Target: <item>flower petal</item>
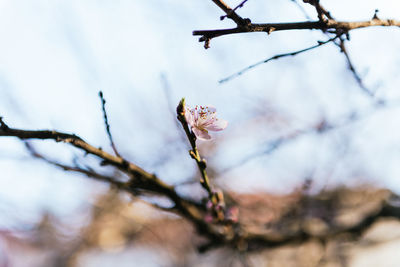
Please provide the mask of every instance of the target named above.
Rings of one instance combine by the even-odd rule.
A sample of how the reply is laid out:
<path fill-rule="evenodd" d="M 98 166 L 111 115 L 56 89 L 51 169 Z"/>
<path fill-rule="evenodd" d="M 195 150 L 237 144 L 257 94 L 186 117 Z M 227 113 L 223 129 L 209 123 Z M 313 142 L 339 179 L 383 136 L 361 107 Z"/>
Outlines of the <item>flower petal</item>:
<path fill-rule="evenodd" d="M 229 123 L 225 120 L 221 119 L 215 119 L 213 123 L 209 125 L 204 126 L 205 129 L 211 131 L 220 131 L 226 128 L 228 124 Z"/>
<path fill-rule="evenodd" d="M 195 134 L 198 139 L 203 140 L 210 140 L 211 138 L 211 137 L 208 133 L 207 131 L 199 129 L 195 127 L 193 127 L 192 130 L 194 134 Z"/>
<path fill-rule="evenodd" d="M 211 106 L 206 106 L 207 110 L 211 113 L 215 113 L 216 112 L 216 108 L 215 107 L 210 105 Z"/>

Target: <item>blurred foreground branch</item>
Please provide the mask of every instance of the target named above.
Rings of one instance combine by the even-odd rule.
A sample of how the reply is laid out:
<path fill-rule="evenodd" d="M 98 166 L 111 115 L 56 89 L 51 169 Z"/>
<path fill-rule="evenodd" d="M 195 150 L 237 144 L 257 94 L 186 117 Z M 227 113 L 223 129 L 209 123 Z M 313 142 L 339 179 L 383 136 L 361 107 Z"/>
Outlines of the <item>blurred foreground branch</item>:
<path fill-rule="evenodd" d="M 361 220 L 351 225 L 337 225 L 329 221 L 325 222 L 330 226 L 328 230 L 318 234 L 307 231 L 301 226 L 294 232 L 272 232 L 261 234 L 247 229 L 245 225 L 240 222 L 234 225 L 221 225 L 214 222 L 205 221 L 206 210 L 203 204 L 183 197 L 178 194 L 173 186 L 168 185 L 155 176 L 123 158 L 113 156 L 104 151 L 89 144 L 76 135 L 46 130 L 39 131 L 15 129 L 9 126 L 0 118 L 0 136 L 7 137 L 16 137 L 21 140 L 36 139 L 48 139 L 69 144 L 87 153 L 95 156 L 100 160 L 99 165 L 109 165 L 113 166 L 130 177 L 129 182 L 117 182 L 114 178 L 89 169 L 85 169 L 74 166 L 70 166 L 49 160 L 44 156 L 40 154 L 31 146 L 27 145 L 32 155 L 60 168 L 66 171 L 78 172 L 113 185 L 119 190 L 127 192 L 135 196 L 145 192 L 169 198 L 174 204 L 170 208 L 161 207 L 162 210 L 176 213 L 191 222 L 200 234 L 208 239 L 207 243 L 198 248 L 203 251 L 220 246 L 226 246 L 245 251 L 282 246 L 289 244 L 297 244 L 313 239 L 324 241 L 338 235 L 345 233 L 358 237 L 367 230 L 370 226 L 383 217 L 392 217 L 400 219 L 400 207 L 392 200 L 397 197 L 390 193 L 381 203 L 378 209 L 369 213 Z"/>

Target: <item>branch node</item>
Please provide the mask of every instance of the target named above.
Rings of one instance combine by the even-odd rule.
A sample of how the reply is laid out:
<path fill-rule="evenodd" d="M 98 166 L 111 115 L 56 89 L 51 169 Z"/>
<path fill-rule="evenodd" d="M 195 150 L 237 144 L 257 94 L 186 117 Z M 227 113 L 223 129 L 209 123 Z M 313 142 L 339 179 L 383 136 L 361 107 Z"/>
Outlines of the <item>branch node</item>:
<path fill-rule="evenodd" d="M 274 31 L 277 29 L 273 27 L 268 27 L 266 33 L 267 31 L 268 36 L 269 35 Z"/>
<path fill-rule="evenodd" d="M 190 153 L 191 158 L 197 160 L 197 157 L 194 151 L 193 150 L 189 150 L 189 155 Z"/>
<path fill-rule="evenodd" d="M 101 100 L 101 102 L 103 114 L 104 123 L 106 128 L 106 133 L 107 133 L 110 144 L 116 156 L 121 158 L 121 157 L 116 147 L 111 133 L 110 126 L 108 119 L 107 113 L 105 107 L 106 101 L 103 95 L 102 91 L 99 91 L 99 96 Z"/>
<path fill-rule="evenodd" d="M 206 39 L 205 38 L 204 48 L 206 49 L 210 48 L 210 42 L 211 38 L 205 37 Z"/>
<path fill-rule="evenodd" d="M 9 128 L 5 122 L 3 121 L 3 117 L 0 116 L 0 129 L 4 131 L 7 131 Z"/>
<path fill-rule="evenodd" d="M 375 9 L 374 14 L 372 18 L 374 20 L 380 20 L 380 19 L 377 14 L 379 13 L 379 10 L 377 9 Z"/>
<path fill-rule="evenodd" d="M 199 162 L 200 167 L 204 169 L 206 169 L 207 165 L 206 161 L 207 160 L 203 159 Z"/>

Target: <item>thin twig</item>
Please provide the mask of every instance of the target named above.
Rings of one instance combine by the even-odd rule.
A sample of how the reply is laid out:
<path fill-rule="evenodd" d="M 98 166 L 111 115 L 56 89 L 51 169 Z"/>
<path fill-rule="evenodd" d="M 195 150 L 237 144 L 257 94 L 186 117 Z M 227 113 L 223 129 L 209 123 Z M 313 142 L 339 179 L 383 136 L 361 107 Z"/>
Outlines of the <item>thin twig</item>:
<path fill-rule="evenodd" d="M 332 38 L 325 41 L 319 41 L 318 44 L 296 51 L 287 53 L 279 54 L 264 60 L 260 61 L 245 68 L 225 78 L 220 80 L 219 83 L 224 83 L 231 80 L 236 77 L 241 75 L 250 70 L 262 64 L 267 63 L 270 61 L 278 59 L 283 57 L 294 56 L 308 51 L 314 49 L 331 42 L 332 42 L 339 37 L 337 36 Z"/>
<path fill-rule="evenodd" d="M 345 57 L 348 64 L 348 66 L 353 75 L 362 91 L 368 95 L 369 96 L 374 96 L 374 95 L 364 84 L 362 79 L 351 60 L 344 43 L 346 41 L 342 38 L 340 38 L 340 42 L 339 44 L 335 42 L 335 43 L 341 50 L 341 51 Z M 324 13 L 328 18 L 333 20 L 334 18 L 331 14 L 324 9 L 319 2 L 320 1 L 312 0 L 307 2 L 313 5 L 311 2 L 316 2 L 319 7 Z M 297 1 L 298 0 L 290 0 L 295 3 L 302 12 L 307 19 L 311 19 L 310 18 L 304 9 Z M 378 10 L 375 10 L 375 12 L 372 18 L 372 20 L 376 20 L 377 18 L 379 21 L 378 15 L 377 17 Z M 325 35 L 330 36 L 330 32 L 326 31 L 325 30 Z M 348 39 L 349 35 L 347 31 L 346 36 Z"/>
<path fill-rule="evenodd" d="M 236 23 L 238 27 L 244 26 L 247 23 L 245 19 L 244 19 L 235 12 L 235 10 L 231 9 L 224 1 L 220 0 L 211 0 L 226 13 L 226 16 L 221 17 L 221 21 L 223 18 L 223 17 L 227 17 L 231 19 Z"/>
<path fill-rule="evenodd" d="M 93 178 L 100 181 L 106 182 L 112 185 L 118 187 L 116 188 L 127 190 L 126 183 L 118 181 L 111 177 L 103 174 L 98 173 L 91 169 L 87 170 L 77 166 L 71 166 L 51 160 L 46 157 L 38 152 L 37 151 L 29 142 L 24 142 L 25 146 L 32 156 L 38 159 L 42 160 L 51 165 L 53 165 L 67 171 L 79 173 L 86 175 L 88 177 Z"/>
<path fill-rule="evenodd" d="M 179 133 L 179 136 L 183 145 L 186 141 L 185 135 L 186 134 L 182 133 L 180 126 L 180 122 L 176 121 L 176 112 L 175 103 L 174 105 L 171 99 L 171 94 L 172 94 L 170 85 L 167 78 L 165 74 L 161 74 L 160 78 L 168 107 L 168 109 L 170 112 L 173 119 L 175 125 Z"/>
<path fill-rule="evenodd" d="M 374 95 L 374 93 L 372 92 L 365 86 L 363 81 L 361 77 L 357 71 L 354 65 L 351 60 L 345 45 L 345 40 L 341 39 L 339 44 L 337 44 L 340 48 L 341 51 L 344 55 L 346 59 L 348 66 L 349 70 L 352 72 L 353 76 L 357 82 L 357 83 L 363 92 L 367 94 L 368 96 L 373 97 Z"/>
<path fill-rule="evenodd" d="M 243 7 L 243 5 L 249 0 L 245 0 L 243 1 L 232 10 L 234 12 L 238 9 Z M 226 18 L 228 16 L 226 15 L 222 16 L 219 18 L 222 20 Z"/>
<path fill-rule="evenodd" d="M 245 0 L 243 1 L 232 10 L 235 11 L 239 8 L 242 8 L 243 6 L 248 0 Z"/>
<path fill-rule="evenodd" d="M 104 122 L 106 127 L 106 131 L 110 142 L 110 144 L 114 152 L 117 157 L 121 157 L 116 147 L 111 134 L 110 127 L 107 114 L 105 107 L 106 101 L 103 95 L 102 91 L 99 91 L 99 96 L 101 100 L 103 114 L 104 118 Z"/>
<path fill-rule="evenodd" d="M 301 4 L 298 4 L 300 3 L 296 0 L 289 0 L 292 2 L 299 8 L 305 17 L 306 19 L 311 20 L 311 18 L 307 13 L 306 11 Z"/>
<path fill-rule="evenodd" d="M 327 19 L 333 19 L 329 12 L 320 5 L 320 0 L 303 0 L 304 3 L 308 3 L 313 6 L 314 6 L 317 12 L 319 20 L 322 22 L 323 22 Z M 326 18 L 323 17 L 326 16 Z"/>

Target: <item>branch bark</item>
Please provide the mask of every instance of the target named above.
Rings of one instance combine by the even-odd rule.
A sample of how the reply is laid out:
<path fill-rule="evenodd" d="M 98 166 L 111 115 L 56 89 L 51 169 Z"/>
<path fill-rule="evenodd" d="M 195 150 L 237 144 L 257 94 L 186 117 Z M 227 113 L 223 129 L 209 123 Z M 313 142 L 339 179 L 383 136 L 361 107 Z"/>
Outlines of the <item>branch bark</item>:
<path fill-rule="evenodd" d="M 226 35 L 242 33 L 265 32 L 269 34 L 276 31 L 295 30 L 324 30 L 322 31 L 333 30 L 339 33 L 345 33 L 352 30 L 369 27 L 383 26 L 387 27 L 392 26 L 400 27 L 400 21 L 391 19 L 372 19 L 367 21 L 349 22 L 343 21 L 329 20 L 325 22 L 321 21 L 310 21 L 287 23 L 263 23 L 259 24 L 255 23 L 251 23 L 245 26 L 227 29 L 205 30 L 197 30 L 193 31 L 193 36 L 202 36 L 198 41 L 202 41 Z"/>

